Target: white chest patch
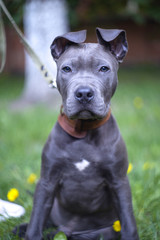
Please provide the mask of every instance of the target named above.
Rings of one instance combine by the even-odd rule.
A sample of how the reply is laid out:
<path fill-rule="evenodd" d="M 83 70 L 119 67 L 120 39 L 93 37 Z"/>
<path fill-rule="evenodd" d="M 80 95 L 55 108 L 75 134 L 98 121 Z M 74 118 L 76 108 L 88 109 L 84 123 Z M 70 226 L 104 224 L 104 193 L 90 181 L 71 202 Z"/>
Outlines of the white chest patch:
<path fill-rule="evenodd" d="M 76 168 L 80 171 L 82 171 L 90 165 L 90 162 L 86 161 L 88 160 L 82 159 L 83 160 L 79 162 L 74 164 Z"/>

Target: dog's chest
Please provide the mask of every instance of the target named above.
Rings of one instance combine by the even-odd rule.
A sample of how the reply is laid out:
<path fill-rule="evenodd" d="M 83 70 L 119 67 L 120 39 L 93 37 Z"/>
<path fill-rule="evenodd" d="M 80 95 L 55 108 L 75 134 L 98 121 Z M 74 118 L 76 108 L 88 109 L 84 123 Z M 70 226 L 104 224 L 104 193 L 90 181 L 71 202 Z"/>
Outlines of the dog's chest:
<path fill-rule="evenodd" d="M 106 208 L 109 202 L 109 196 L 108 185 L 104 171 L 104 162 L 108 161 L 109 154 L 103 146 L 98 144 L 93 144 L 93 140 L 92 142 L 87 141 L 88 139 L 71 142 L 65 146 L 63 150 L 62 161 L 62 165 L 61 178 L 57 197 L 61 203 L 65 208 L 70 208 L 75 210 L 73 211 L 78 211 L 77 209 L 78 207 L 85 212 L 102 209 Z"/>
<path fill-rule="evenodd" d="M 80 179 L 81 182 L 85 179 L 91 178 L 95 180 L 95 177 L 101 176 L 102 174 L 103 163 L 107 161 L 108 155 L 107 151 L 103 152 L 103 150 L 98 146 L 92 145 L 87 143 L 81 144 L 83 142 L 78 142 L 74 143 L 69 146 L 67 146 L 66 151 L 65 159 L 63 159 L 64 166 L 65 166 L 63 170 L 63 179 Z"/>
<path fill-rule="evenodd" d="M 87 191 L 85 192 L 95 191 L 103 185 L 104 179 L 101 173 L 100 167 L 99 163 L 98 163 L 92 159 L 88 158 L 88 159 L 85 157 L 77 159 L 76 160 L 70 159 L 67 160 L 67 163 L 62 175 L 61 184 L 63 191 L 71 192 L 75 193 L 76 192 Z"/>
<path fill-rule="evenodd" d="M 92 178 L 96 173 L 96 175 L 100 175 L 99 167 L 99 163 L 98 163 L 92 159 L 84 157 L 79 157 L 81 158 L 72 159 L 68 159 L 66 165 L 66 167 L 63 173 L 63 177 L 66 178 L 72 179 L 77 177 L 78 178 L 80 177 L 82 182 L 83 177 L 84 178 L 88 178 L 90 177 Z"/>
<path fill-rule="evenodd" d="M 107 200 L 106 187 L 106 183 L 105 179 L 102 175 L 100 170 L 98 164 L 93 161 L 92 160 L 83 158 L 76 161 L 71 161 L 67 164 L 68 166 L 64 171 L 62 176 L 60 189 L 59 194 L 59 199 L 62 205 L 68 208 L 69 207 L 74 208 L 74 211 L 78 211 L 77 208 L 78 206 L 83 212 L 95 210 L 100 208 L 103 207 L 104 203 L 108 202 Z"/>
<path fill-rule="evenodd" d="M 81 173 L 83 171 L 90 166 L 90 162 L 89 161 L 85 159 L 82 159 L 78 162 L 74 163 L 75 168 L 79 170 Z"/>

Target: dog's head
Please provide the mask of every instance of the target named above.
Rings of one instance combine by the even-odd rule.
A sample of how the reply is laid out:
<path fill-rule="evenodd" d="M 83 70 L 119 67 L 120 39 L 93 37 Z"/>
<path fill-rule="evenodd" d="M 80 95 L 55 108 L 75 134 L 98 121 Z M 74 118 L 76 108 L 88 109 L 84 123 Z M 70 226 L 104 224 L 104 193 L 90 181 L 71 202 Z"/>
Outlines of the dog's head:
<path fill-rule="evenodd" d="M 96 31 L 98 43 L 84 43 L 86 36 L 86 32 L 85 30 L 77 32 L 71 32 L 59 37 L 55 38 L 51 46 L 51 52 L 53 57 L 57 64 L 57 87 L 62 97 L 64 112 L 69 118 L 76 119 L 101 119 L 108 113 L 110 106 L 110 100 L 115 91 L 117 84 L 117 72 L 120 61 L 121 63 L 127 52 L 128 48 L 125 31 L 123 30 L 108 30 L 97 28 Z"/>

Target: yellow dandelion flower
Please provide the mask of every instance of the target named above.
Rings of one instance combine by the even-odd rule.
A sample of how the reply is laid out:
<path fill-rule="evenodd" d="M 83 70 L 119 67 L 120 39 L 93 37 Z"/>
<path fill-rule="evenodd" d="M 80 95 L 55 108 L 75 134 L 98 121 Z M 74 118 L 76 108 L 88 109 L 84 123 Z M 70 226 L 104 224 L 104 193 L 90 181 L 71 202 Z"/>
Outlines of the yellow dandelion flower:
<path fill-rule="evenodd" d="M 139 109 L 143 108 L 144 102 L 143 104 L 143 99 L 140 97 L 135 97 L 133 101 L 133 103 L 135 107 L 135 108 Z"/>
<path fill-rule="evenodd" d="M 17 199 L 19 195 L 19 191 L 15 188 L 13 188 L 9 190 L 7 196 L 8 200 L 11 201 L 15 201 L 16 197 Z"/>
<path fill-rule="evenodd" d="M 35 183 L 37 179 L 37 175 L 33 173 L 31 173 L 27 180 L 28 183 L 31 184 Z"/>
<path fill-rule="evenodd" d="M 144 171 L 150 169 L 154 168 L 154 163 L 149 162 L 145 162 L 143 166 L 143 169 Z"/>
<path fill-rule="evenodd" d="M 121 225 L 119 220 L 118 220 L 113 223 L 113 227 L 114 231 L 119 232 L 121 231 Z"/>
<path fill-rule="evenodd" d="M 128 171 L 127 169 L 127 174 L 128 174 L 132 171 L 133 167 L 134 166 L 130 163 L 129 162 Z"/>

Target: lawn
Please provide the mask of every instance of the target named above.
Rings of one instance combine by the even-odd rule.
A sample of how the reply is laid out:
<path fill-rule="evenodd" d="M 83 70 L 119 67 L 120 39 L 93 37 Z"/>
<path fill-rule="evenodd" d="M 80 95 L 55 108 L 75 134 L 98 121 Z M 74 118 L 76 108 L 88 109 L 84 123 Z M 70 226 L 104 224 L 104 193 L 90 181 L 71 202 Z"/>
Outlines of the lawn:
<path fill-rule="evenodd" d="M 160 70 L 152 66 L 122 69 L 119 70 L 119 83 L 117 91 L 112 101 L 112 112 L 116 118 L 123 137 L 126 143 L 128 151 L 129 161 L 132 165 L 132 171 L 128 174 L 129 176 L 132 192 L 134 211 L 137 222 L 140 238 L 142 240 L 156 240 L 160 239 L 160 169 L 159 161 L 160 157 Z M 0 78 L 0 198 L 6 200 L 8 191 L 12 188 L 17 188 L 19 192 L 19 196 L 14 202 L 20 204 L 26 209 L 26 214 L 19 219 L 10 219 L 0 223 L 0 239 L 7 240 L 17 238 L 12 236 L 11 231 L 15 225 L 28 221 L 32 207 L 32 197 L 29 193 L 33 193 L 36 184 L 33 180 L 32 184 L 27 181 L 30 174 L 34 173 L 38 178 L 40 174 L 41 152 L 48 135 L 52 128 L 56 120 L 58 113 L 45 106 L 40 105 L 18 112 L 11 111 L 9 107 L 10 103 L 16 99 L 20 94 L 23 87 L 23 79 L 19 77 L 7 76 L 1 75 Z"/>

